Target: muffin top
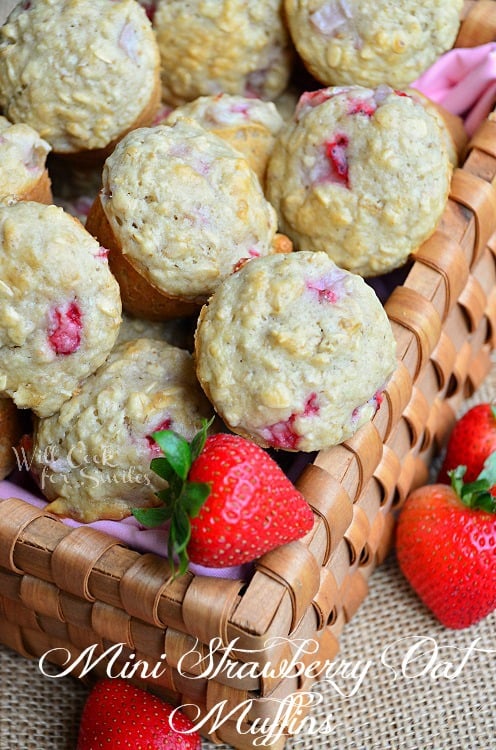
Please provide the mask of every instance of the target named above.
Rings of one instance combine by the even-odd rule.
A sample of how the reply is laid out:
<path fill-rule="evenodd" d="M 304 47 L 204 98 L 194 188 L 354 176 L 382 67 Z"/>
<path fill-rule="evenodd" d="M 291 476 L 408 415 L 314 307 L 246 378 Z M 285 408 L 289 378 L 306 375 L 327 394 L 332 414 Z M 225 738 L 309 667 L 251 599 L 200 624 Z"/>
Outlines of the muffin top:
<path fill-rule="evenodd" d="M 22 202 L 8 206 L 0 206 L 0 395 L 10 395 L 20 408 L 30 408 L 41 417 L 51 415 L 71 396 L 82 380 L 100 366 L 111 350 L 117 337 L 121 318 L 121 301 L 118 285 L 109 269 L 105 252 L 79 222 L 58 207 L 29 202 Z"/>
<path fill-rule="evenodd" d="M 326 254 L 302 251 L 286 255 L 276 255 L 252 260 L 223 282 L 202 310 L 196 334 L 195 348 L 198 378 L 217 411 L 230 429 L 266 447 L 305 451 L 325 449 L 348 438 L 376 412 L 380 399 L 380 393 L 396 365 L 395 343 L 390 324 L 383 308 L 372 289 L 358 276 L 338 268 Z"/>
<path fill-rule="evenodd" d="M 282 0 L 186 0 L 158 0 L 153 22 L 160 51 L 162 70 L 162 98 L 168 104 L 177 105 L 201 96 L 222 93 L 237 94 L 271 100 L 284 90 L 289 78 L 293 55 L 288 33 L 282 17 Z"/>
<path fill-rule="evenodd" d="M 27 4 L 16 7 L 0 30 L 0 107 L 12 122 L 29 124 L 59 153 L 70 153 L 103 148 L 132 126 L 151 99 L 158 82 L 159 54 L 151 25 L 143 8 L 134 0 L 33 0 Z"/>
<path fill-rule="evenodd" d="M 113 231 L 122 247 L 122 251 L 138 270 L 157 287 L 171 295 L 192 300 L 207 298 L 225 275 L 229 274 L 242 259 L 270 253 L 276 230 L 275 211 L 265 198 L 259 181 L 241 154 L 216 135 L 208 132 L 195 122 L 181 119 L 176 124 L 137 129 L 125 137 L 106 161 L 103 172 L 102 207 Z"/>
<path fill-rule="evenodd" d="M 163 341 L 140 338 L 123 343 L 116 347 L 102 366 L 84 382 L 78 392 L 53 416 L 39 421 L 35 431 L 33 453 L 33 468 L 41 489 L 47 498 L 53 501 L 49 510 L 87 522 L 103 518 L 121 518 L 129 515 L 133 507 L 157 505 L 156 491 L 167 485 L 150 468 L 151 460 L 162 453 L 151 436 L 157 430 L 172 429 L 191 440 L 201 426 L 201 419 L 211 417 L 212 409 L 197 383 L 191 354 Z"/>
<path fill-rule="evenodd" d="M 371 86 L 386 84 L 401 88 L 410 84 L 444 52 L 452 47 L 458 31 L 463 0 L 375 0 L 374 4 L 367 0 L 284 0 L 291 36 L 299 53 L 310 72 L 321 82 L 327 85 L 356 84 Z"/>
<path fill-rule="evenodd" d="M 173 110 L 166 120 L 167 124 L 172 124 L 182 117 L 193 119 L 205 128 L 222 138 L 239 151 L 246 159 L 259 178 L 263 181 L 267 164 L 276 136 L 283 124 L 283 120 L 274 103 L 252 98 L 226 94 L 200 97 Z"/>
<path fill-rule="evenodd" d="M 4 117 L 0 115 L 0 202 L 6 202 L 14 200 L 30 189 L 35 182 L 39 179 L 46 167 L 46 158 L 50 150 L 49 144 L 41 138 L 35 130 L 24 123 L 12 124 Z"/>
<path fill-rule="evenodd" d="M 279 132 L 269 161 L 267 173 L 267 196 L 278 212 L 280 229 L 292 239 L 297 249 L 325 251 L 340 266 L 364 276 L 375 276 L 389 271 L 404 264 L 408 257 L 434 230 L 447 202 L 452 168 L 446 148 L 446 140 L 437 119 L 414 98 L 386 86 L 370 89 L 358 86 L 328 88 L 302 94 L 292 121 Z"/>

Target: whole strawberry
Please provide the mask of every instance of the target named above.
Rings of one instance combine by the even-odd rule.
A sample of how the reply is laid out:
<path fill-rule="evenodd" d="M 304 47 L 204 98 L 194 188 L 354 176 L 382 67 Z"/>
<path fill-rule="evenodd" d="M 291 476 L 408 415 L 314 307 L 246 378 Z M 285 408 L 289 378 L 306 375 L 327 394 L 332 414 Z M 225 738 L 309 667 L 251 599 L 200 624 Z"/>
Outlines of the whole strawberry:
<path fill-rule="evenodd" d="M 445 457 L 437 480 L 444 483 L 450 483 L 448 472 L 461 465 L 467 466 L 465 481 L 470 482 L 474 481 L 482 470 L 484 463 L 490 454 L 496 451 L 496 407 L 489 403 L 482 403 L 470 409 L 456 423 L 449 437 Z"/>
<path fill-rule="evenodd" d="M 139 750 L 201 750 L 201 740 L 191 721 L 178 710 L 171 716 L 174 707 L 141 689 L 134 686 L 124 679 L 114 678 L 106 678 L 97 682 L 87 698 L 82 714 L 78 737 L 77 750 Z"/>
<path fill-rule="evenodd" d="M 158 525 L 169 519 L 168 555 L 170 560 L 179 559 L 179 574 L 187 569 L 189 560 L 200 565 L 217 568 L 234 566 L 253 561 L 264 553 L 293 540 L 300 538 L 312 528 L 314 517 L 309 505 L 272 458 L 261 448 L 249 440 L 235 435 L 220 433 L 206 437 L 207 424 L 190 444 L 175 432 L 167 430 L 155 433 L 153 437 L 164 453 L 163 457 L 152 459 L 151 468 L 168 482 L 168 488 L 157 493 L 164 505 L 158 508 L 133 510 L 135 517 L 145 525 Z"/>
<path fill-rule="evenodd" d="M 486 463 L 486 467 L 476 482 L 463 484 L 464 467 L 459 467 L 451 473 L 452 485 L 438 484 L 422 487 L 413 491 L 407 499 L 399 515 L 396 532 L 396 549 L 399 565 L 405 576 L 422 600 L 444 626 L 455 629 L 465 628 L 477 622 L 496 609 L 496 500 L 487 490 L 496 483 L 496 452 Z"/>

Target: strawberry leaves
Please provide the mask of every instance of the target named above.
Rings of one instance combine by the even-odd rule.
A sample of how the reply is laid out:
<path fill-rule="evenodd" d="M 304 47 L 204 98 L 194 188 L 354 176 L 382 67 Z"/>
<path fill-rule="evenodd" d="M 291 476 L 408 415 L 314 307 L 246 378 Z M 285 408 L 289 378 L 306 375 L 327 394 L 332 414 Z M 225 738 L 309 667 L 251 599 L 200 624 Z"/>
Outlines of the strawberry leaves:
<path fill-rule="evenodd" d="M 167 553 L 171 566 L 173 578 L 186 572 L 189 562 L 187 547 L 191 537 L 191 519 L 197 516 L 210 493 L 209 483 L 188 481 L 188 476 L 193 462 L 199 456 L 205 445 L 208 430 L 213 420 L 203 420 L 201 429 L 190 442 L 173 430 L 164 430 L 153 433 L 152 437 L 165 455 L 152 459 L 150 466 L 152 470 L 169 484 L 166 488 L 155 493 L 164 505 L 154 508 L 135 508 L 132 512 L 134 516 L 143 526 L 155 528 L 168 521 L 170 522 L 167 546 Z M 178 560 L 177 571 L 174 563 Z"/>
<path fill-rule="evenodd" d="M 447 473 L 451 481 L 451 485 L 454 491 L 464 505 L 469 508 L 483 510 L 489 513 L 496 513 L 496 498 L 491 494 L 490 490 L 496 483 L 496 450 L 486 460 L 483 468 L 475 481 L 465 484 L 464 479 L 466 472 L 466 466 L 459 466 Z"/>

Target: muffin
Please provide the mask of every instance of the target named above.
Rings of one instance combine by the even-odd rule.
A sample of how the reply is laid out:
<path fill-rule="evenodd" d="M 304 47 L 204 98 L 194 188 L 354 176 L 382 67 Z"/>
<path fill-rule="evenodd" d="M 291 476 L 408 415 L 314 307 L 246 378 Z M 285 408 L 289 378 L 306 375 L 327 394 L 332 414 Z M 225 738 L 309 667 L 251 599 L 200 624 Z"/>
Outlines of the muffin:
<path fill-rule="evenodd" d="M 199 381 L 220 416 L 232 431 L 248 438 L 262 446 L 291 451 L 317 451 L 342 442 L 373 416 L 381 402 L 381 393 L 396 364 L 395 342 L 389 321 L 376 295 L 361 277 L 338 268 L 324 252 L 302 252 L 254 259 L 224 281 L 201 312 L 195 338 L 195 351 Z"/>
<path fill-rule="evenodd" d="M 8 398 L 0 398 L 0 480 L 3 480 L 15 468 L 16 462 L 16 455 L 15 450 L 23 433 L 23 422 L 21 413 L 16 407 L 12 400 Z"/>
<path fill-rule="evenodd" d="M 238 150 L 246 159 L 263 184 L 268 160 L 277 134 L 283 124 L 283 120 L 273 103 L 251 98 L 225 94 L 221 94 L 214 96 L 202 97 L 176 108 L 167 118 L 167 124 L 173 124 L 180 117 L 193 119 L 207 130 L 216 134 Z"/>
<path fill-rule="evenodd" d="M 52 202 L 51 184 L 46 165 L 46 159 L 50 149 L 49 144 L 40 137 L 38 133 L 29 126 L 23 123 L 15 124 L 10 123 L 5 117 L 0 116 L 0 203 L 9 203 L 24 200 L 30 200 L 48 204 Z"/>
<path fill-rule="evenodd" d="M 114 345 L 120 324 L 121 304 L 118 285 L 109 269 L 105 252 L 78 221 L 58 207 L 29 202 L 21 202 L 10 206 L 0 206 L 0 397 L 10 396 L 19 408 L 31 408 L 38 416 L 48 416 L 57 411 L 79 386 L 82 381 L 102 364 Z"/>
<path fill-rule="evenodd" d="M 181 119 L 171 126 L 164 125 L 136 130 L 125 137 L 106 161 L 103 172 L 103 188 L 88 217 L 86 226 L 110 251 L 110 265 L 120 284 L 124 308 L 130 314 L 151 319 L 185 316 L 196 313 L 223 278 L 245 259 L 274 252 L 276 236 L 276 217 L 274 209 L 265 198 L 259 181 L 241 154 L 216 135 L 208 132 L 195 122 Z"/>
<path fill-rule="evenodd" d="M 117 140 L 129 130 L 152 122 L 160 101 L 159 54 L 154 34 L 144 9 L 134 0 L 33 0 L 15 7 L 0 31 L 0 106 L 11 122 L 29 124 L 50 144 L 54 153 L 66 155 L 87 154 L 98 156 L 110 151 Z"/>
<path fill-rule="evenodd" d="M 161 58 L 162 98 L 165 103 L 175 106 L 202 96 L 214 95 L 222 92 L 271 100 L 285 89 L 290 75 L 293 56 L 293 49 L 282 15 L 282 0 L 220 0 L 209 2 L 202 0 L 158 0 L 153 20 Z"/>
<path fill-rule="evenodd" d="M 382 84 L 387 84 L 395 88 L 402 88 L 409 85 L 443 53 L 452 47 L 459 29 L 463 0 L 438 0 L 434 1 L 402 0 L 393 3 L 388 0 L 378 0 L 372 4 L 366 0 L 284 0 L 290 34 L 296 48 L 307 68 L 317 80 L 326 85 L 356 84 L 373 87 Z"/>
<path fill-rule="evenodd" d="M 280 131 L 270 158 L 267 173 L 267 196 L 278 212 L 280 229 L 288 235 L 298 249 L 324 251 L 341 267 L 367 277 L 383 274 L 403 265 L 409 256 L 433 232 L 446 205 L 452 170 L 443 133 L 436 118 L 414 98 L 385 86 L 374 89 L 352 86 L 330 88 L 302 94 L 293 119 Z"/>
<path fill-rule="evenodd" d="M 83 383 L 78 392 L 62 406 L 59 413 L 38 421 L 34 435 L 32 468 L 41 490 L 50 502 L 47 510 L 85 523 L 101 519 L 119 519 L 129 516 L 133 507 L 145 507 L 160 504 L 155 494 L 167 484 L 150 470 L 150 461 L 162 453 L 151 435 L 158 430 L 173 429 L 190 440 L 201 426 L 201 419 L 211 417 L 212 409 L 197 383 L 191 354 L 164 342 L 142 338 L 123 343 L 114 350 L 103 365 Z"/>

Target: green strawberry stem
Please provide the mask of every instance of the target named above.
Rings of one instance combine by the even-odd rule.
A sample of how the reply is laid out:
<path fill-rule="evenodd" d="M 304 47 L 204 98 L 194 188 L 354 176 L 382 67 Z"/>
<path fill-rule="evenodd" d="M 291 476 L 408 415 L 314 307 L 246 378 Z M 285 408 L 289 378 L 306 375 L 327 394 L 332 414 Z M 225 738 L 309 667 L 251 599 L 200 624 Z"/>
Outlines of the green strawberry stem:
<path fill-rule="evenodd" d="M 496 499 L 490 492 L 491 488 L 496 485 L 496 450 L 486 460 L 483 468 L 476 480 L 472 482 L 465 484 L 463 478 L 466 472 L 466 466 L 459 466 L 447 473 L 451 481 L 451 485 L 456 494 L 464 505 L 469 508 L 483 510 L 490 513 L 496 513 Z"/>
<path fill-rule="evenodd" d="M 187 548 L 191 535 L 191 526 L 190 519 L 198 515 L 211 490 L 210 485 L 205 483 L 187 481 L 192 464 L 204 448 L 209 428 L 213 421 L 213 417 L 210 421 L 202 420 L 202 427 L 190 442 L 173 430 L 164 430 L 153 433 L 152 437 L 164 455 L 151 460 L 151 470 L 167 482 L 167 487 L 155 494 L 162 502 L 162 506 L 151 508 L 132 508 L 133 516 L 144 526 L 154 528 L 169 520 L 169 527 L 167 545 L 167 553 L 171 568 L 172 579 L 187 572 L 189 561 Z M 179 563 L 176 569 L 176 559 Z"/>

